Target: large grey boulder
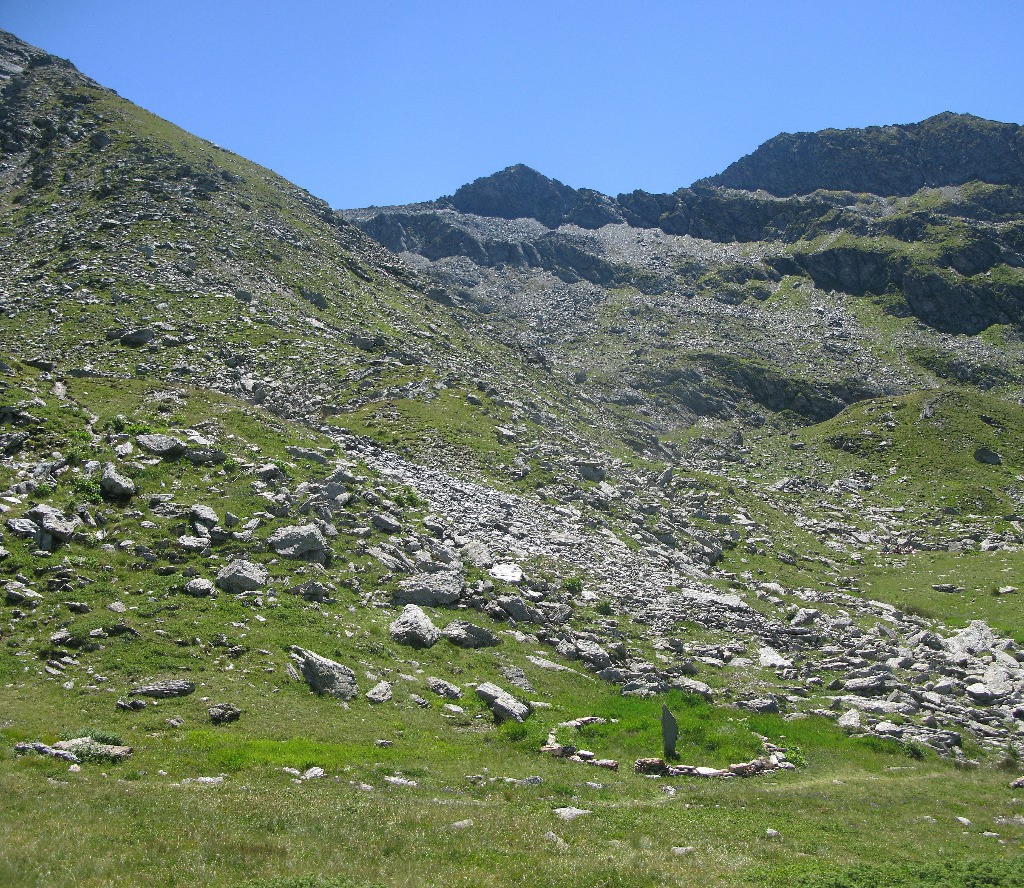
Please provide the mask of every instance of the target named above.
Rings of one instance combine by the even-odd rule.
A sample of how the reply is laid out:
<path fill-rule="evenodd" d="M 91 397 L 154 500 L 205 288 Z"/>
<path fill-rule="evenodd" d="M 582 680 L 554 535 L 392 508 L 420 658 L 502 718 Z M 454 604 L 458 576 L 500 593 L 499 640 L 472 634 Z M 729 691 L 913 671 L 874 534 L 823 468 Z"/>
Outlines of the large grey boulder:
<path fill-rule="evenodd" d="M 864 696 L 872 696 L 881 694 L 885 692 L 887 688 L 886 677 L 880 673 L 875 675 L 853 678 L 846 681 L 842 688 L 847 692 Z"/>
<path fill-rule="evenodd" d="M 8 529 L 14 536 L 22 538 L 31 538 L 36 536 L 40 531 L 39 525 L 27 518 L 13 518 L 7 520 L 6 525 Z"/>
<path fill-rule="evenodd" d="M 414 604 L 422 606 L 443 606 L 455 604 L 458 600 L 462 591 L 463 579 L 461 572 L 451 571 L 441 571 L 433 574 L 421 574 L 402 580 L 393 596 L 394 601 L 399 604 Z"/>
<path fill-rule="evenodd" d="M 183 590 L 185 594 L 195 597 L 208 597 L 215 594 L 215 589 L 214 585 L 210 580 L 203 578 L 195 578 L 190 580 L 184 585 Z"/>
<path fill-rule="evenodd" d="M 419 648 L 428 648 L 432 646 L 439 640 L 441 633 L 422 609 L 418 605 L 408 604 L 403 610 L 397 619 L 391 623 L 389 630 L 393 641 Z"/>
<path fill-rule="evenodd" d="M 359 693 L 355 674 L 350 668 L 313 652 L 299 647 L 292 647 L 291 656 L 301 676 L 315 693 L 333 696 L 345 701 L 352 699 Z"/>
<path fill-rule="evenodd" d="M 581 638 L 575 638 L 575 645 L 577 656 L 597 671 L 609 667 L 612 661 L 608 652 L 597 643 L 587 639 Z"/>
<path fill-rule="evenodd" d="M 497 645 L 499 641 L 498 637 L 487 629 L 464 620 L 454 620 L 445 627 L 441 634 L 447 640 L 458 647 L 467 649 L 487 647 Z"/>
<path fill-rule="evenodd" d="M 100 482 L 101 493 L 108 499 L 120 500 L 129 498 L 136 493 L 136 485 L 132 480 L 118 472 L 114 464 L 107 462 L 103 469 Z"/>
<path fill-rule="evenodd" d="M 163 459 L 173 459 L 179 457 L 185 453 L 187 445 L 179 439 L 163 434 L 144 434 L 136 436 L 136 441 L 142 449 Z"/>
<path fill-rule="evenodd" d="M 147 344 L 153 340 L 156 336 L 156 332 L 150 328 L 140 328 L 126 332 L 120 336 L 119 340 L 121 344 L 128 347 L 137 348 Z"/>
<path fill-rule="evenodd" d="M 328 560 L 329 548 L 326 540 L 320 530 L 315 525 L 294 525 L 278 529 L 267 539 L 270 545 L 278 555 L 289 558 L 302 559 L 319 563 L 324 563 Z"/>
<path fill-rule="evenodd" d="M 256 591 L 264 587 L 269 579 L 268 572 L 261 565 L 243 560 L 236 560 L 231 562 L 219 571 L 216 578 L 216 585 L 226 592 L 233 594 Z"/>
<path fill-rule="evenodd" d="M 954 654 L 967 654 L 974 655 L 989 650 L 997 641 L 991 628 L 983 621 L 972 621 L 967 628 L 961 630 L 945 640 L 944 644 L 947 650 Z"/>
<path fill-rule="evenodd" d="M 81 519 L 77 516 L 67 517 L 54 507 L 44 504 L 34 506 L 26 512 L 25 516 L 40 525 L 43 530 L 48 533 L 55 539 L 61 542 L 67 542 L 82 525 Z"/>
<path fill-rule="evenodd" d="M 201 504 L 196 504 L 191 507 L 189 515 L 191 521 L 196 524 L 211 528 L 219 524 L 219 518 L 217 514 L 211 507 Z"/>
<path fill-rule="evenodd" d="M 488 705 L 498 722 L 509 720 L 524 721 L 531 714 L 529 707 L 495 684 L 488 681 L 476 687 L 476 694 Z"/>

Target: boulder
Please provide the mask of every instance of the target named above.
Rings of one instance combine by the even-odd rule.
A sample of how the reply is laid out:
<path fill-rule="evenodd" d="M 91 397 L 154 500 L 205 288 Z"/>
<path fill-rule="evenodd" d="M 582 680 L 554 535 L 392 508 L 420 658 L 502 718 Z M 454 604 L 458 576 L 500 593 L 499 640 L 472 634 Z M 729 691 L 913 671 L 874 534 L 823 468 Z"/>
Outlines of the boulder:
<path fill-rule="evenodd" d="M 370 518 L 371 522 L 376 529 L 388 534 L 392 534 L 400 532 L 402 528 L 402 524 L 392 516 L 382 512 L 372 513 Z"/>
<path fill-rule="evenodd" d="M 318 527 L 311 525 L 294 525 L 278 529 L 267 539 L 270 545 L 278 555 L 289 558 L 302 559 L 319 563 L 325 563 L 329 558 L 329 548 L 326 540 Z"/>
<path fill-rule="evenodd" d="M 136 436 L 136 441 L 142 449 L 163 459 L 174 459 L 184 454 L 187 446 L 184 442 L 174 437 L 162 434 L 144 434 Z"/>
<path fill-rule="evenodd" d="M 230 723 L 238 720 L 241 714 L 241 710 L 232 704 L 220 703 L 213 706 L 208 709 L 208 714 L 212 723 L 216 725 Z"/>
<path fill-rule="evenodd" d="M 308 601 L 323 602 L 333 600 L 332 589 L 315 580 L 310 580 L 287 589 L 288 594 L 297 595 Z"/>
<path fill-rule="evenodd" d="M 140 328 L 127 332 L 120 336 L 119 340 L 121 344 L 127 347 L 137 348 L 147 344 L 153 340 L 156 336 L 155 330 L 149 328 Z"/>
<path fill-rule="evenodd" d="M 421 574 L 402 580 L 392 599 L 398 604 L 414 604 L 422 606 L 454 605 L 462 593 L 463 577 L 460 571 L 440 571 L 432 574 Z"/>
<path fill-rule="evenodd" d="M 82 520 L 77 516 L 67 517 L 61 512 L 50 505 L 40 504 L 32 507 L 25 513 L 25 517 L 35 522 L 47 533 L 56 540 L 63 542 L 70 540 L 74 534 L 82 525 Z"/>
<path fill-rule="evenodd" d="M 442 629 L 442 636 L 457 647 L 470 649 L 493 646 L 499 643 L 498 637 L 487 629 L 464 620 L 454 620 Z"/>
<path fill-rule="evenodd" d="M 345 701 L 350 700 L 358 694 L 358 687 L 355 674 L 350 668 L 308 650 L 295 646 L 291 650 L 291 657 L 302 677 L 315 693 L 330 695 Z"/>
<path fill-rule="evenodd" d="M 203 578 L 195 578 L 188 581 L 183 588 L 184 593 L 194 597 L 206 597 L 214 595 L 215 591 L 215 586 L 210 580 Z"/>
<path fill-rule="evenodd" d="M 854 678 L 846 681 L 843 686 L 844 690 L 852 694 L 873 696 L 885 693 L 887 687 L 885 675 L 880 674 Z"/>
<path fill-rule="evenodd" d="M 837 724 L 841 727 L 847 730 L 859 730 L 862 725 L 862 720 L 860 711 L 856 709 L 850 709 L 838 719 Z"/>
<path fill-rule="evenodd" d="M 410 604 L 405 606 L 398 618 L 392 622 L 389 628 L 390 636 L 396 642 L 419 648 L 428 648 L 434 645 L 440 638 L 440 632 L 423 610 L 418 605 Z"/>
<path fill-rule="evenodd" d="M 380 704 L 386 702 L 392 698 L 392 687 L 389 682 L 382 680 L 364 695 L 371 704 Z"/>
<path fill-rule="evenodd" d="M 995 644 L 996 638 L 991 628 L 983 621 L 972 621 L 967 628 L 963 629 L 944 641 L 944 645 L 949 652 L 956 654 L 969 654 L 974 655 L 989 650 Z"/>
<path fill-rule="evenodd" d="M 211 507 L 200 504 L 196 504 L 191 507 L 189 515 L 191 521 L 199 525 L 211 528 L 219 524 L 219 518 L 217 514 Z"/>
<path fill-rule="evenodd" d="M 486 682 L 476 687 L 476 693 L 489 707 L 499 723 L 507 720 L 524 721 L 530 714 L 530 708 L 494 683 Z"/>
<path fill-rule="evenodd" d="M 103 469 L 100 482 L 100 488 L 104 497 L 114 500 L 128 499 L 136 493 L 136 485 L 132 480 L 119 473 L 113 463 L 107 462 Z"/>
<path fill-rule="evenodd" d="M 973 456 L 976 461 L 983 464 L 994 465 L 1002 465 L 1002 459 L 1000 454 L 986 447 L 979 447 L 974 452 Z"/>
<path fill-rule="evenodd" d="M 244 560 L 236 560 L 229 563 L 218 572 L 216 579 L 216 585 L 223 590 L 231 594 L 237 594 L 259 590 L 265 586 L 269 578 L 268 572 L 261 565 Z"/>
<path fill-rule="evenodd" d="M 427 682 L 427 687 L 433 692 L 439 696 L 449 699 L 459 699 L 462 695 L 462 690 L 457 686 L 437 677 L 428 677 Z"/>

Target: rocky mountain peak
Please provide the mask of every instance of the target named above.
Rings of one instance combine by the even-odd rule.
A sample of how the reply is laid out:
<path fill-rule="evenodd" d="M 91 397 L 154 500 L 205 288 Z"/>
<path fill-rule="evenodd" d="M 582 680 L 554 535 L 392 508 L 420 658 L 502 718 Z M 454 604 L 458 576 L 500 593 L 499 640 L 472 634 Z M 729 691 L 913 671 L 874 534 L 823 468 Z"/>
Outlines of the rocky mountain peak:
<path fill-rule="evenodd" d="M 523 164 L 516 164 L 489 176 L 480 178 L 459 188 L 446 202 L 462 213 L 511 219 L 518 218 L 533 218 L 550 228 L 555 228 L 562 224 L 573 223 L 590 229 L 621 220 L 612 200 L 604 195 L 589 189 L 574 189 L 555 179 L 550 178 Z"/>
<path fill-rule="evenodd" d="M 47 57 L 43 51 L 26 43 L 8 32 L 0 30 L 0 84 L 5 83 L 10 77 L 22 72 L 34 59 Z"/>
<path fill-rule="evenodd" d="M 721 172 L 698 183 L 753 191 L 763 190 L 780 197 L 811 193 L 818 189 L 887 195 L 909 195 L 924 187 L 939 187 L 977 181 L 1001 185 L 1024 184 L 1024 128 L 1015 124 L 992 121 L 972 115 L 942 112 L 916 124 L 875 126 L 859 129 L 828 129 L 811 133 L 781 133 Z"/>

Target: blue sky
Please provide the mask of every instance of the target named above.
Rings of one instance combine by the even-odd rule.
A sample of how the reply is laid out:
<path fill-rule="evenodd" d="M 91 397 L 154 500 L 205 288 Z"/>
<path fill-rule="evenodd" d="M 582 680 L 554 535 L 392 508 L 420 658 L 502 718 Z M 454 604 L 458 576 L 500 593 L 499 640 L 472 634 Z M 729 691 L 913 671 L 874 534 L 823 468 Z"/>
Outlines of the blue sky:
<path fill-rule="evenodd" d="M 208 139 L 273 169 L 339 208 L 424 200 L 450 193 L 465 182 L 520 161 L 576 187 L 588 186 L 612 194 L 635 189 L 670 191 L 720 170 L 778 132 L 916 121 L 946 109 L 1024 124 L 1024 72 L 1019 47 L 1024 31 L 1024 2 L 950 0 L 701 2 L 658 0 L 510 2 L 499 0 L 277 0 L 0 0 L 0 27 L 73 62 L 86 73 L 140 105 Z"/>

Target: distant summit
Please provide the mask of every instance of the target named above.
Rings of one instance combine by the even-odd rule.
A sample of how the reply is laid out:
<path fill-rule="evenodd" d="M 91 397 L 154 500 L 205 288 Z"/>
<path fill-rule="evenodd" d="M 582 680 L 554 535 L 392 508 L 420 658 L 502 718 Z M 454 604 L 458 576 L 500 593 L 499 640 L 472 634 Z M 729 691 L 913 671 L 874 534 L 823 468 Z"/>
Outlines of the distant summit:
<path fill-rule="evenodd" d="M 973 115 L 944 112 L 916 124 L 877 126 L 860 129 L 828 129 L 813 133 L 779 134 L 720 173 L 694 184 L 713 185 L 746 190 L 764 190 L 776 196 L 805 195 L 818 189 L 887 195 L 909 195 L 924 187 L 957 185 L 976 180 L 999 185 L 1024 184 L 1024 126 L 987 120 Z"/>
<path fill-rule="evenodd" d="M 460 187 L 446 202 L 461 212 L 509 219 L 526 217 L 533 218 L 553 229 L 562 224 L 573 223 L 588 228 L 595 228 L 622 220 L 613 200 L 591 189 L 574 189 L 557 180 L 549 178 L 524 164 L 518 164 Z"/>

